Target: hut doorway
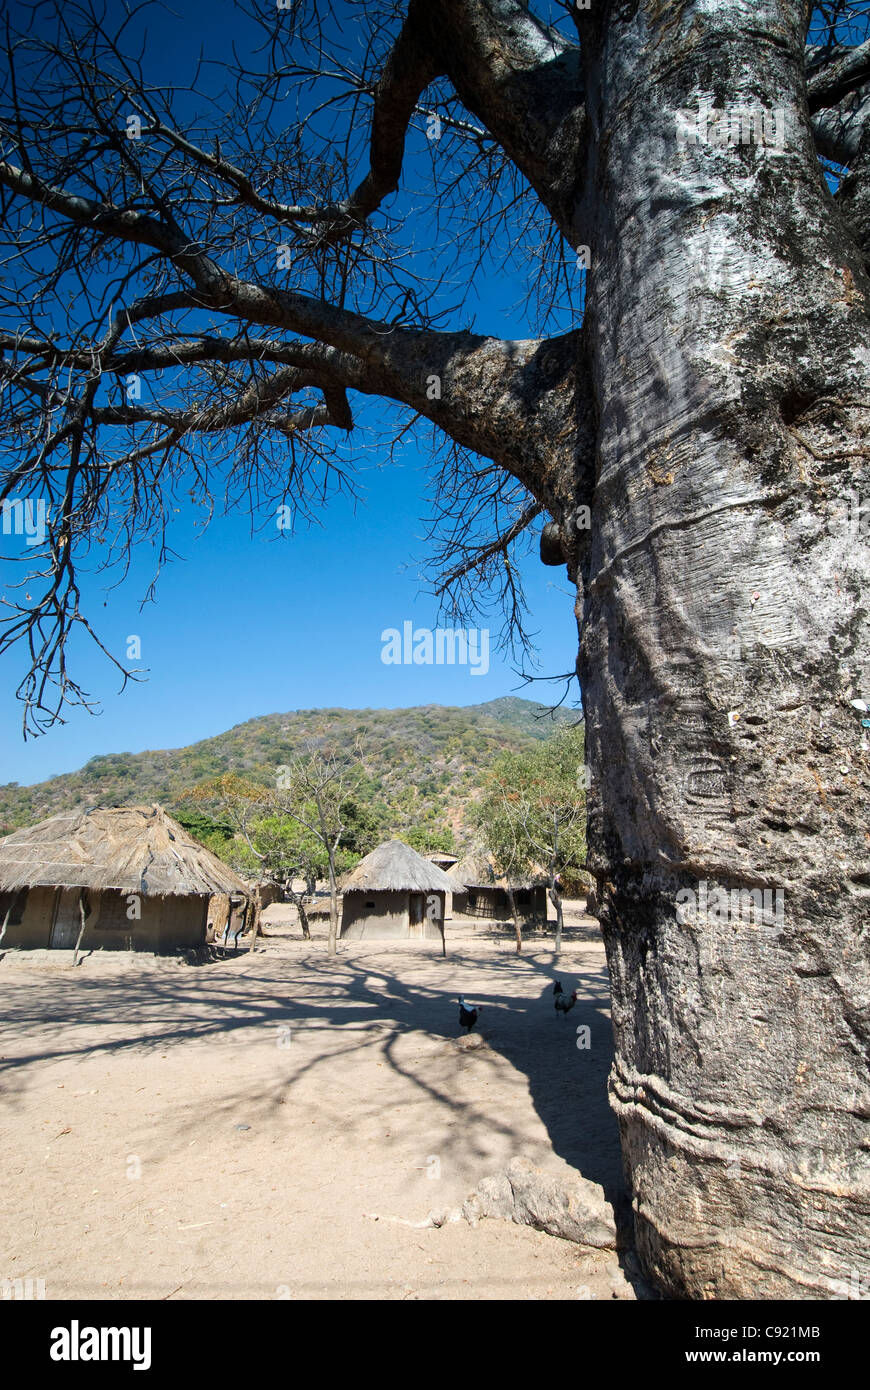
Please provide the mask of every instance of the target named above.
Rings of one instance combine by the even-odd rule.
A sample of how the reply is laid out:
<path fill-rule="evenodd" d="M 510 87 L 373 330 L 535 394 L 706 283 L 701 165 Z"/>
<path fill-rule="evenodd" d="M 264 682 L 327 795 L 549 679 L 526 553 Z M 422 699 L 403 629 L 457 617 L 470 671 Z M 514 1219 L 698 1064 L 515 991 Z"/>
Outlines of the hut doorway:
<path fill-rule="evenodd" d="M 73 949 L 76 945 L 81 925 L 81 918 L 79 908 L 80 890 L 76 888 L 64 888 L 59 891 L 49 941 L 50 949 Z"/>
<path fill-rule="evenodd" d="M 425 933 L 425 894 L 411 892 L 409 896 L 409 938 L 414 939 L 422 939 Z"/>
<path fill-rule="evenodd" d="M 248 905 L 247 899 L 236 896 L 230 898 L 228 914 L 226 925 L 223 931 L 223 939 L 225 946 L 232 939 L 236 948 L 238 948 L 239 941 L 244 929 Z"/>

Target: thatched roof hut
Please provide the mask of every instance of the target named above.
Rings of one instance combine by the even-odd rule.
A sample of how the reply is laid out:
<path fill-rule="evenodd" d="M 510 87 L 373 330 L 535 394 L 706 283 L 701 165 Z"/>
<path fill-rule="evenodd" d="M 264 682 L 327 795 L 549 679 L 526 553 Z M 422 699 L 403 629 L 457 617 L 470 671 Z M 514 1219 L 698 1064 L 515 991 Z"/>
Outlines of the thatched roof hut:
<path fill-rule="evenodd" d="M 512 892 L 519 917 L 527 923 L 544 925 L 547 918 L 546 877 L 541 871 L 525 876 L 500 874 L 496 869 L 493 855 L 486 849 L 476 848 L 447 871 L 453 890 L 453 907 L 455 912 L 463 915 L 504 918 L 510 914 L 509 888 Z"/>
<path fill-rule="evenodd" d="M 84 948 L 121 945 L 152 949 L 201 944 L 205 939 L 209 899 L 214 895 L 248 895 L 244 882 L 158 806 L 67 811 L 0 839 L 0 925 L 8 918 L 3 945 L 66 946 L 77 940 L 83 905 L 86 921 Z"/>
<path fill-rule="evenodd" d="M 344 893 L 356 891 L 442 892 L 450 891 L 453 886 L 443 871 L 402 841 L 394 839 L 379 846 L 362 859 L 343 881 L 342 888 Z"/>
<path fill-rule="evenodd" d="M 226 865 L 192 837 L 158 805 L 147 807 L 79 810 L 58 814 L 32 827 L 20 829 L 0 840 L 0 892 L 38 886 L 71 887 L 168 896 L 247 892 L 244 882 Z"/>
<path fill-rule="evenodd" d="M 441 937 L 445 913 L 445 897 L 454 885 L 442 870 L 404 843 L 395 839 L 381 845 L 362 859 L 342 883 L 343 896 L 341 934 L 349 937 L 404 938 Z"/>
<path fill-rule="evenodd" d="M 509 876 L 500 873 L 496 870 L 494 856 L 488 849 L 477 847 L 451 866 L 446 872 L 453 882 L 452 887 L 456 890 L 457 884 L 472 888 L 501 887 L 527 888 L 533 886 L 546 885 L 547 877 L 543 870 L 538 868 L 527 874 L 513 874 Z"/>
<path fill-rule="evenodd" d="M 493 857 L 488 851 L 479 848 L 470 852 L 448 869 L 447 873 L 453 882 L 454 892 L 462 887 L 471 888 L 485 887 L 505 884 L 505 879 L 496 873 Z"/>

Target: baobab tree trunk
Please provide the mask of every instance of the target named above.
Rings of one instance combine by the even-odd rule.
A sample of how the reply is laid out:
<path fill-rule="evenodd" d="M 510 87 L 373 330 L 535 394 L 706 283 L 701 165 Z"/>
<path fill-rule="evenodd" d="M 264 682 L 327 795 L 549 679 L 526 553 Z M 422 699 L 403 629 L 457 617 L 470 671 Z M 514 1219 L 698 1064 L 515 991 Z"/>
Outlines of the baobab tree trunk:
<path fill-rule="evenodd" d="M 824 183 L 809 130 L 802 77 L 806 14 L 799 0 L 717 0 L 717 4 L 603 6 L 598 45 L 586 49 L 592 264 L 585 335 L 599 416 L 591 526 L 579 534 L 580 669 L 592 776 L 588 834 L 611 976 L 615 1059 L 610 1082 L 634 1203 L 639 1250 L 648 1272 L 674 1297 L 823 1297 L 870 1274 L 868 1163 L 868 763 L 852 698 L 867 697 L 870 564 L 835 504 L 853 488 L 870 504 L 870 337 L 867 276 Z M 748 107 L 784 112 L 783 148 L 679 142 L 677 112 Z M 717 889 L 770 891 L 768 911 L 710 911 Z"/>

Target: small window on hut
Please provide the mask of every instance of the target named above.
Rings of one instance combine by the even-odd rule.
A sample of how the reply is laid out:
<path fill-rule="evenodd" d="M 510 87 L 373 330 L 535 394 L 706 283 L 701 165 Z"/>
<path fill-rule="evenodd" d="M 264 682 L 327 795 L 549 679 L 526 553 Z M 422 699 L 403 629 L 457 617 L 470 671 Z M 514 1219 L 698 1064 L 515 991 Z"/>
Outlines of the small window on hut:
<path fill-rule="evenodd" d="M 8 925 L 20 925 L 24 914 L 28 895 L 28 889 L 24 888 L 15 892 L 6 892 L 0 893 L 0 930 L 6 920 L 8 911 Z"/>
<path fill-rule="evenodd" d="M 477 894 L 472 892 L 468 894 L 468 902 L 470 906 L 475 907 L 477 904 Z"/>
<path fill-rule="evenodd" d="M 364 905 L 366 909 L 374 909 L 376 905 L 374 901 L 366 901 Z"/>
<path fill-rule="evenodd" d="M 96 930 L 118 932 L 135 930 L 138 924 L 141 906 L 134 901 L 136 895 L 131 895 L 115 890 L 107 890 L 102 893 L 99 905 L 99 915 L 96 925 Z M 134 913 L 132 917 L 128 915 L 128 911 Z"/>

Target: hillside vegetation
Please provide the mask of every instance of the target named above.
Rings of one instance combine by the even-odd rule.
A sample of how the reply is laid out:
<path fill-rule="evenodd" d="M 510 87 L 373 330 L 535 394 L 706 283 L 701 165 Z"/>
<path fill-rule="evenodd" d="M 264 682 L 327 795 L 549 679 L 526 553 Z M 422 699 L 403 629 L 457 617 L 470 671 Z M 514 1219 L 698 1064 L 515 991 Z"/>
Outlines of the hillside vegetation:
<path fill-rule="evenodd" d="M 13 783 L 0 785 L 0 829 L 4 832 L 78 806 L 114 806 L 158 802 L 171 811 L 178 810 L 184 790 L 228 771 L 271 786 L 278 767 L 308 748 L 331 748 L 361 755 L 362 764 L 356 790 L 359 799 L 387 807 L 394 831 L 411 826 L 449 827 L 463 838 L 465 808 L 478 796 L 485 775 L 499 756 L 508 751 L 520 752 L 580 717 L 578 710 L 557 710 L 513 696 L 470 707 L 425 706 L 400 709 L 320 709 L 262 716 L 184 748 L 96 756 L 79 770 L 25 788 Z"/>

